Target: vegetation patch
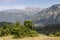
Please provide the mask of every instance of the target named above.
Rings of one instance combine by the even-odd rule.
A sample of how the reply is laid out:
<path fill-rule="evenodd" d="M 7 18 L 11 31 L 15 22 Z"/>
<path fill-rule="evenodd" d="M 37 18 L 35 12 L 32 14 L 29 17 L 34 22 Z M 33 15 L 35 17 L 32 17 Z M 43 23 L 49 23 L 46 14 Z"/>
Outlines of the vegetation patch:
<path fill-rule="evenodd" d="M 31 37 L 37 37 L 38 35 L 38 33 L 34 30 L 33 26 L 34 27 L 32 22 L 33 21 L 28 20 L 24 21 L 24 24 L 20 24 L 18 21 L 14 23 L 10 24 L 6 23 L 6 25 L 4 22 L 3 27 L 0 27 L 0 37 L 9 35 L 13 35 L 13 38 L 18 38 Z"/>

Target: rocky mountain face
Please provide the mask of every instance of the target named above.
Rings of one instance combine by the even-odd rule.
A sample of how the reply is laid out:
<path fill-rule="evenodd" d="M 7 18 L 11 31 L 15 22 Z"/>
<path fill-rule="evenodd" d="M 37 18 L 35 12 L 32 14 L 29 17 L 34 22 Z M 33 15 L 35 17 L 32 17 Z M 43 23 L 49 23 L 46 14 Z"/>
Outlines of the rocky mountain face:
<path fill-rule="evenodd" d="M 38 12 L 39 11 L 35 11 L 35 9 L 39 10 L 36 8 L 35 7 L 33 11 L 33 9 L 29 10 L 27 10 L 27 8 L 23 10 L 13 10 L 15 9 L 10 10 L 6 10 L 0 11 L 0 22 L 4 21 L 7 22 L 11 22 L 20 21 L 22 24 L 24 20 L 31 19 L 29 18 Z"/>
<path fill-rule="evenodd" d="M 19 21 L 22 22 L 24 20 L 29 18 L 31 16 L 27 14 L 29 13 L 24 12 L 26 11 L 20 10 L 9 10 L 7 11 L 1 11 L 0 14 L 0 21 L 5 21 L 10 22 Z M 21 21 L 20 21 L 20 20 L 21 20 Z"/>
<path fill-rule="evenodd" d="M 36 15 L 35 14 L 32 18 L 34 22 L 34 23 L 39 25 L 40 24 L 46 25 L 47 24 L 60 24 L 60 4 L 55 4 L 57 5 L 54 5 L 41 11 L 42 12 L 38 12 Z"/>
<path fill-rule="evenodd" d="M 45 9 L 36 8 L 32 7 L 30 7 L 32 8 L 28 7 L 23 10 L 10 10 L 0 11 L 0 22 L 3 21 L 10 22 L 14 22 L 18 20 L 19 21 L 22 23 L 23 23 L 23 21 L 31 18 L 35 24 L 39 25 L 42 24 L 40 25 L 53 24 L 60 24 L 60 4 L 55 4 L 57 5 L 54 5 Z"/>
<path fill-rule="evenodd" d="M 43 10 L 44 8 L 32 7 L 27 7 L 23 10 L 29 12 L 30 12 L 30 13 L 32 16 Z"/>

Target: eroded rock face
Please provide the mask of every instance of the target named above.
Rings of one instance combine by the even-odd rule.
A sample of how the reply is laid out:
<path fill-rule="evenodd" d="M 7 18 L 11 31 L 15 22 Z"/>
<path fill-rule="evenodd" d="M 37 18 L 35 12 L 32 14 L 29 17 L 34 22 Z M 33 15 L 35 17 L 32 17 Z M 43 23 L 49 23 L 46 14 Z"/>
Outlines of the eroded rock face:
<path fill-rule="evenodd" d="M 33 19 L 34 23 L 39 24 L 60 24 L 60 4 L 55 4 L 57 5 L 54 5 L 50 7 L 45 9 L 33 16 Z"/>

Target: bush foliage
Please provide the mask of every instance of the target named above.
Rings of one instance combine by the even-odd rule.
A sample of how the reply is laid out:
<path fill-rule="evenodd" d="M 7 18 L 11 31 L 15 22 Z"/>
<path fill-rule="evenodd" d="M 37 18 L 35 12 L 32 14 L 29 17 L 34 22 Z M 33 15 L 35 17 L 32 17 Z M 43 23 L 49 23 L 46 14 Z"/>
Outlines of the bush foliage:
<path fill-rule="evenodd" d="M 20 24 L 18 21 L 14 23 L 10 24 L 4 24 L 3 27 L 0 27 L 0 37 L 9 35 L 13 35 L 13 38 L 17 38 L 30 37 L 34 37 L 38 36 L 38 33 L 34 30 L 33 29 L 33 25 L 32 21 L 28 20 L 29 21 L 24 21 L 24 24 Z"/>
<path fill-rule="evenodd" d="M 35 28 L 36 31 L 40 33 L 44 34 L 48 36 L 60 36 L 60 24 L 50 24 L 46 25 L 42 27 L 40 27 L 40 26 Z"/>

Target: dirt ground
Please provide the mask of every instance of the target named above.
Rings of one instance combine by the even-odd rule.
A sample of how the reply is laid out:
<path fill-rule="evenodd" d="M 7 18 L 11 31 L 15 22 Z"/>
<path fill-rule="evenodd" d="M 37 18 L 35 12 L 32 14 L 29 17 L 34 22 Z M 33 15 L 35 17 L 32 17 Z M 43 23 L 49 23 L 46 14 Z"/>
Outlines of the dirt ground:
<path fill-rule="evenodd" d="M 16 39 L 12 39 L 12 37 L 10 36 L 4 37 L 0 37 L 0 40 L 60 40 L 60 37 L 50 37 L 42 35 L 38 36 L 40 37 L 34 37 L 24 38 L 20 39 L 22 38 Z"/>

